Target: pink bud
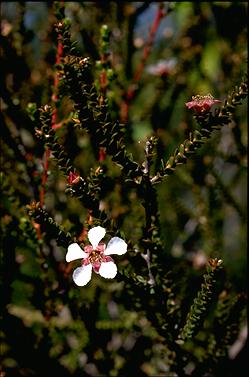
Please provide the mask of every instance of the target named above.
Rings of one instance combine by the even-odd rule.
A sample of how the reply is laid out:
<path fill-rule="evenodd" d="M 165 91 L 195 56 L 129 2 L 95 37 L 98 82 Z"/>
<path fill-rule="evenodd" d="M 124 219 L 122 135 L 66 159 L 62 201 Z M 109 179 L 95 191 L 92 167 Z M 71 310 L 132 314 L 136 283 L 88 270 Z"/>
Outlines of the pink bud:
<path fill-rule="evenodd" d="M 68 178 L 68 182 L 70 185 L 78 183 L 80 179 L 80 175 L 76 172 L 70 172 Z"/>

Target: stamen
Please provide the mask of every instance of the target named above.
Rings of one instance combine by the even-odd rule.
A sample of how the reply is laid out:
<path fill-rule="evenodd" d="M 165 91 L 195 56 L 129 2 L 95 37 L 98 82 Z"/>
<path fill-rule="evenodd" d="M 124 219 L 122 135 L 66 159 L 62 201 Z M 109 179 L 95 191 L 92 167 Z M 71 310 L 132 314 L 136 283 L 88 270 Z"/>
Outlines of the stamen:
<path fill-rule="evenodd" d="M 199 103 L 206 100 L 213 100 L 214 98 L 210 93 L 207 95 L 200 95 L 192 96 L 192 100 L 195 101 L 197 101 Z"/>

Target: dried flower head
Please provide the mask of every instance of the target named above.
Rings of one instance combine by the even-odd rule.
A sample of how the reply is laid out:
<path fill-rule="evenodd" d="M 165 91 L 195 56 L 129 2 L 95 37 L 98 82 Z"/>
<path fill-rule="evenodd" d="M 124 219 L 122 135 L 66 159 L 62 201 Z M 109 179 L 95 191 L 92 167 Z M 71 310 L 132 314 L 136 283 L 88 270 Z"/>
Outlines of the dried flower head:
<path fill-rule="evenodd" d="M 73 273 L 73 279 L 76 285 L 80 286 L 84 286 L 91 280 L 92 270 L 103 277 L 109 279 L 113 279 L 117 273 L 117 267 L 113 260 L 109 255 L 113 254 L 122 255 L 127 252 L 127 245 L 124 240 L 118 237 L 113 237 L 106 246 L 103 242 L 99 243 L 105 235 L 106 231 L 103 227 L 99 226 L 89 229 L 88 238 L 90 242 L 90 245 L 86 245 L 83 251 L 77 243 L 74 243 L 69 246 L 66 256 L 66 261 L 70 262 L 77 259 L 82 259 L 82 266 L 75 269 Z"/>
<path fill-rule="evenodd" d="M 196 113 L 201 114 L 205 113 L 209 111 L 210 111 L 211 107 L 216 104 L 221 103 L 221 101 L 216 99 L 210 94 L 204 96 L 200 95 L 192 96 L 192 101 L 188 102 L 185 104 L 189 109 L 193 108 Z"/>

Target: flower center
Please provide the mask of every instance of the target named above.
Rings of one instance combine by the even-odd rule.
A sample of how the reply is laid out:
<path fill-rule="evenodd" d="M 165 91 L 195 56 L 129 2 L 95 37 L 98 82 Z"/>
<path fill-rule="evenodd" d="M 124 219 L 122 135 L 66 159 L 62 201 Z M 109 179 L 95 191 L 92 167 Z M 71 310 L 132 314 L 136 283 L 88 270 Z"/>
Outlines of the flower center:
<path fill-rule="evenodd" d="M 88 260 L 89 260 L 91 264 L 97 263 L 101 263 L 101 262 L 103 258 L 103 253 L 101 253 L 97 250 L 92 250 L 88 258 Z"/>
<path fill-rule="evenodd" d="M 82 265 L 86 265 L 91 264 L 93 267 L 94 271 L 98 273 L 100 267 L 102 262 L 107 262 L 112 261 L 112 258 L 104 255 L 104 251 L 106 246 L 104 243 L 101 243 L 94 247 L 92 245 L 88 245 L 84 247 L 84 251 L 88 254 L 88 257 L 84 259 L 83 258 Z"/>

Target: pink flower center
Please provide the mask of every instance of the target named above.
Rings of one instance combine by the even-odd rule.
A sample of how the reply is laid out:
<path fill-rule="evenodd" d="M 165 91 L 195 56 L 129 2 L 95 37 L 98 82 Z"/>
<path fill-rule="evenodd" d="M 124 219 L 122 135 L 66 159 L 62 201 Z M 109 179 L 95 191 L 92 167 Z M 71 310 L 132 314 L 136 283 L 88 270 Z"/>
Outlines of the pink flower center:
<path fill-rule="evenodd" d="M 85 265 L 91 264 L 92 265 L 95 272 L 98 273 L 101 263 L 113 261 L 113 260 L 110 256 L 106 256 L 104 253 L 106 246 L 104 243 L 99 243 L 94 249 L 92 245 L 87 245 L 84 247 L 84 251 L 88 254 L 88 257 L 84 258 L 82 261 L 82 266 L 87 266 Z"/>

